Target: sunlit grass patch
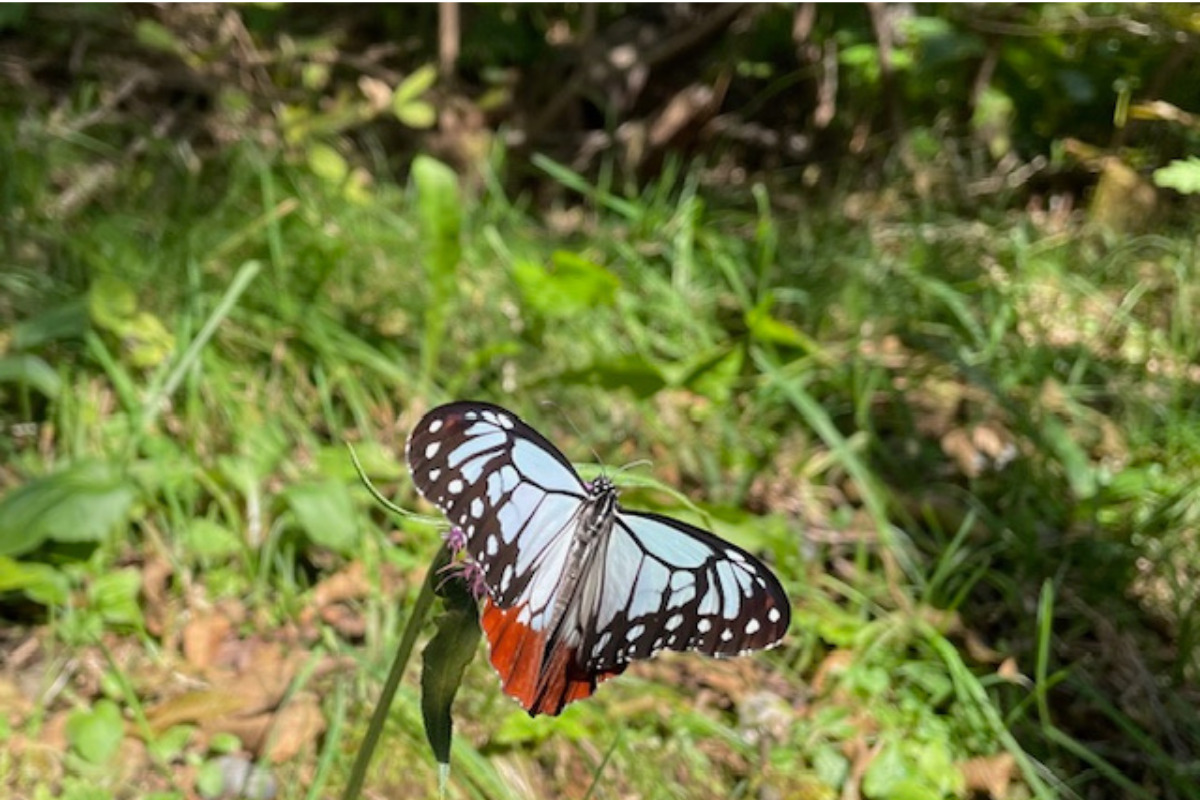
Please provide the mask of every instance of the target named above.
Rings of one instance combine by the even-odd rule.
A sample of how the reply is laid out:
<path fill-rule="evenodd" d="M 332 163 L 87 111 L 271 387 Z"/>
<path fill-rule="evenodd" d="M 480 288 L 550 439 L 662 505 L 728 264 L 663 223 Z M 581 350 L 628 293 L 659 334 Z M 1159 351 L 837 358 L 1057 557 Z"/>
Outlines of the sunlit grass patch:
<path fill-rule="evenodd" d="M 284 798 L 341 785 L 404 618 L 439 540 L 434 528 L 385 518 L 358 486 L 342 445 L 353 440 L 372 480 L 400 503 L 415 502 L 399 453 L 409 429 L 433 402 L 457 396 L 499 399 L 544 427 L 575 461 L 598 459 L 636 504 L 677 512 L 770 558 L 795 601 L 796 621 L 785 645 L 757 659 L 727 663 L 680 656 L 643 663 L 555 721 L 531 720 L 504 696 L 480 651 L 458 697 L 451 792 L 467 797 L 629 795 L 945 796 L 1009 786 L 1048 797 L 1065 780 L 1083 794 L 1125 772 L 1188 796 L 1193 764 L 1179 747 L 1199 738 L 1185 701 L 1195 684 L 1195 327 L 1194 252 L 1182 238 L 1066 241 L 1014 223 L 777 213 L 763 187 L 746 198 L 703 199 L 691 172 L 630 193 L 592 185 L 545 160 L 541 167 L 571 190 L 559 229 L 523 214 L 496 192 L 371 183 L 361 204 L 302 165 L 277 163 L 248 148 L 193 173 L 174 163 L 129 165 L 129 189 L 65 209 L 32 166 L 6 177 L 26 211 L 0 341 L 23 365 L 2 383 L 4 526 L 18 500 L 56 511 L 18 533 L 40 536 L 0 560 L 5 616 L 27 628 L 5 640 L 4 687 L 33 675 L 39 707 L 14 699 L 7 729 L 10 790 L 77 791 L 90 780 L 114 797 L 124 779 L 165 791 L 198 786 L 231 754 L 276 771 Z M 437 787 L 409 680 L 398 698 L 370 779 L 377 791 L 425 797 Z M 299 741 L 286 767 L 272 766 L 266 718 L 291 720 Z M 87 735 L 119 730 L 143 769 L 130 777 Z M 461 212 L 433 226 L 420 213 L 421 191 L 448 191 Z M 49 170 L 87 171 L 89 154 L 55 143 Z M 230 740 L 223 700 L 263 705 Z M 288 678 L 266 699 L 240 687 L 258 672 Z M 431 255 L 430 232 L 459 241 Z M 205 702 L 171 716 L 191 691 Z"/>

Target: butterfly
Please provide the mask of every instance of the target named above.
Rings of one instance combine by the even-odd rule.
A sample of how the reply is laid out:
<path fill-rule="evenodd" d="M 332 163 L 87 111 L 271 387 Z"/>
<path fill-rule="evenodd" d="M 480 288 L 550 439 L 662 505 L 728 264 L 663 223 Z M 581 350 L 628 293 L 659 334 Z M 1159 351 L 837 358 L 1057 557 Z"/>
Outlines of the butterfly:
<path fill-rule="evenodd" d="M 632 660 L 648 658 L 660 650 L 695 651 L 718 657 L 739 655 L 777 645 L 790 625 L 790 603 L 779 581 L 767 567 L 744 550 L 701 529 L 666 516 L 621 508 L 614 484 L 606 476 L 586 483 L 554 445 L 508 410 L 487 403 L 459 401 L 433 409 L 412 429 L 405 454 L 417 490 L 465 533 L 466 552 L 486 587 L 481 621 L 504 692 L 517 699 L 530 715 L 558 715 L 566 704 L 592 695 L 598 683 L 623 672 Z"/>

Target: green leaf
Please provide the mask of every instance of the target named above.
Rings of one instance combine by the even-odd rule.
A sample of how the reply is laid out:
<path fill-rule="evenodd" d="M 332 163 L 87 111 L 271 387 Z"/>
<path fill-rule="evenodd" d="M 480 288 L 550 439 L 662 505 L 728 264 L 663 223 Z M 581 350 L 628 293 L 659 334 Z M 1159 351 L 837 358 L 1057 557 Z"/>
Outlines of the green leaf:
<path fill-rule="evenodd" d="M 416 99 L 432 88 L 437 78 L 437 68 L 431 64 L 426 64 L 413 72 L 400 82 L 393 92 L 392 100 L 393 108 L 398 111 L 399 107 Z"/>
<path fill-rule="evenodd" d="M 457 175 L 450 167 L 435 159 L 425 156 L 418 156 L 413 160 L 412 175 L 418 194 L 418 209 L 423 237 L 426 244 L 426 256 L 427 274 L 435 291 L 435 298 L 445 298 L 453 292 L 454 275 L 461 258 L 461 246 L 462 208 Z"/>
<path fill-rule="evenodd" d="M 106 698 L 97 701 L 90 710 L 79 710 L 72 713 L 66 722 L 66 735 L 69 746 L 86 761 L 96 765 L 106 764 L 118 752 L 124 732 L 124 725 L 120 711 L 114 702 Z"/>
<path fill-rule="evenodd" d="M 1080 445 L 1069 429 L 1057 419 L 1049 417 L 1042 422 L 1041 431 L 1043 439 L 1062 467 L 1075 497 L 1082 499 L 1092 498 L 1099 486 L 1097 471 L 1084 448 Z"/>
<path fill-rule="evenodd" d="M 408 76 L 394 90 L 391 100 L 392 111 L 397 118 L 408 127 L 416 129 L 431 128 L 436 121 L 436 109 L 432 104 L 419 98 L 431 88 L 437 79 L 437 69 L 432 65 L 425 65 Z"/>
<path fill-rule="evenodd" d="M 744 362 L 745 351 L 742 346 L 721 345 L 704 352 L 690 364 L 682 380 L 682 385 L 723 405 L 729 402 L 735 384 L 741 373 Z"/>
<path fill-rule="evenodd" d="M 424 270 L 429 293 L 425 307 L 420 359 L 420 383 L 429 384 L 439 363 L 439 356 L 448 319 L 450 302 L 456 291 L 457 271 L 461 256 L 462 209 L 457 176 L 450 167 L 434 159 L 419 155 L 413 162 L 412 177 L 417 190 L 418 213 L 425 247 Z"/>
<path fill-rule="evenodd" d="M 1171 189 L 1183 194 L 1200 194 L 1200 157 L 1191 156 L 1186 159 L 1178 159 L 1173 161 L 1168 165 L 1153 171 L 1153 182 L 1158 186 Z"/>
<path fill-rule="evenodd" d="M 447 610 L 436 619 L 437 632 L 423 651 L 421 708 L 426 734 L 437 761 L 441 764 L 449 764 L 453 730 L 451 707 L 466 668 L 474 656 L 481 633 L 476 602 L 467 592 L 461 581 L 455 580 L 447 584 L 449 591 L 446 598 Z"/>
<path fill-rule="evenodd" d="M 744 314 L 745 322 L 752 336 L 762 342 L 811 350 L 816 349 L 810 339 L 791 324 L 778 319 L 771 315 L 770 307 L 773 301 L 768 297 Z"/>
<path fill-rule="evenodd" d="M 165 763 L 173 760 L 182 755 L 196 729 L 194 725 L 181 724 L 173 726 L 164 732 L 160 733 L 147 743 L 147 749 L 156 760 Z"/>
<path fill-rule="evenodd" d="M 349 166 L 344 157 L 334 148 L 324 143 L 314 142 L 307 147 L 306 158 L 309 168 L 315 175 L 332 184 L 339 185 L 345 180 L 350 171 Z"/>
<path fill-rule="evenodd" d="M 89 291 L 88 306 L 91 318 L 96 325 L 120 338 L 134 366 L 151 367 L 159 365 L 168 358 L 175 348 L 175 339 L 158 317 L 148 312 L 138 310 L 136 295 L 132 287 L 117 278 L 103 275 L 93 281 Z"/>
<path fill-rule="evenodd" d="M 961 791 L 962 777 L 943 742 L 912 740 L 891 741 L 884 744 L 881 752 L 872 760 L 863 777 L 862 787 L 865 797 L 893 800 L 923 800 L 954 795 Z"/>
<path fill-rule="evenodd" d="M 48 342 L 82 338 L 91 325 L 86 296 L 80 296 L 23 320 L 13 328 L 12 346 L 14 350 L 28 350 Z"/>
<path fill-rule="evenodd" d="M 224 525 L 206 518 L 198 518 L 189 522 L 181 537 L 184 548 L 187 553 L 197 558 L 217 560 L 233 557 L 243 552 L 243 541 L 237 534 Z"/>
<path fill-rule="evenodd" d="M 148 18 L 143 18 L 137 22 L 135 29 L 135 38 L 141 44 L 149 48 L 163 52 L 173 54 L 182 52 L 186 49 L 170 29 L 158 22 Z"/>
<path fill-rule="evenodd" d="M 0 556 L 0 593 L 11 591 L 19 591 L 31 600 L 45 606 L 60 606 L 65 604 L 69 598 L 70 582 L 67 576 L 50 565 L 36 562 L 23 562 L 4 556 Z"/>
<path fill-rule="evenodd" d="M 350 492 L 344 484 L 334 481 L 325 481 L 294 485 L 285 491 L 284 498 L 300 527 L 313 543 L 346 554 L 353 552 L 361 539 Z"/>
<path fill-rule="evenodd" d="M 218 760 L 213 759 L 204 762 L 197 771 L 195 782 L 196 791 L 204 798 L 218 798 L 224 793 L 225 785 L 225 771 Z"/>
<path fill-rule="evenodd" d="M 30 354 L 16 354 L 0 357 L 0 383 L 11 383 L 30 386 L 46 397 L 53 399 L 59 395 L 62 384 L 61 379 L 57 372 L 41 358 Z"/>
<path fill-rule="evenodd" d="M 96 461 L 83 461 L 52 474 L 34 480 L 10 492 L 0 500 L 0 555 L 17 555 L 33 550 L 47 540 L 70 542 L 99 541 L 127 522 L 135 496 L 134 488 L 120 471 L 108 463 Z"/>
<path fill-rule="evenodd" d="M 513 265 L 513 276 L 526 304 L 538 313 L 548 318 L 564 318 L 576 316 L 592 308 L 612 305 L 620 286 L 619 280 L 605 268 L 576 254 L 565 251 L 556 251 L 551 258 L 551 268 L 547 269 L 534 262 L 519 260 Z"/>
<path fill-rule="evenodd" d="M 89 588 L 88 594 L 91 608 L 99 614 L 102 620 L 108 624 L 141 628 L 143 620 L 138 600 L 142 582 L 141 572 L 134 568 L 128 568 L 105 573 L 97 577 Z"/>
<path fill-rule="evenodd" d="M 421 130 L 432 128 L 436 121 L 436 109 L 432 104 L 422 101 L 412 101 L 402 106 L 394 109 L 395 114 L 402 123 L 410 128 Z"/>
<path fill-rule="evenodd" d="M 155 367 L 167 360 L 174 351 L 176 343 L 175 337 L 166 328 L 158 317 L 148 312 L 137 312 L 126 324 L 121 334 L 123 343 L 127 350 L 131 363 L 135 366 L 143 368 Z"/>
<path fill-rule="evenodd" d="M 137 312 L 137 298 L 133 288 L 123 281 L 108 275 L 100 275 L 91 284 L 88 296 L 88 308 L 92 321 L 99 327 L 118 335 L 123 334 L 125 322 Z"/>
<path fill-rule="evenodd" d="M 564 372 L 553 377 L 555 381 L 595 386 L 609 390 L 625 389 L 630 391 L 640 398 L 650 397 L 667 386 L 668 382 L 662 371 L 655 365 L 634 355 L 627 358 L 596 362 L 578 369 Z"/>

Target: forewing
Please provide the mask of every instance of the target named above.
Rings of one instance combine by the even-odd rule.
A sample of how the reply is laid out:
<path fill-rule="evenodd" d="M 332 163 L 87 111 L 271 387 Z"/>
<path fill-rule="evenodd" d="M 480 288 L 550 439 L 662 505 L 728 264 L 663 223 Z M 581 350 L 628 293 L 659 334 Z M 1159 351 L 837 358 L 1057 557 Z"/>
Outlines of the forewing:
<path fill-rule="evenodd" d="M 614 670 L 634 659 L 647 658 L 662 649 L 694 650 L 713 656 L 731 656 L 773 646 L 784 636 L 790 621 L 790 603 L 777 578 L 764 564 L 742 549 L 694 526 L 657 514 L 622 511 L 617 512 L 602 558 L 595 562 L 582 583 L 579 621 L 587 669 L 594 671 Z"/>
<path fill-rule="evenodd" d="M 540 611 L 550 608 L 560 585 L 573 527 L 586 498 L 586 488 L 566 458 L 548 441 L 506 409 L 480 402 L 456 402 L 431 410 L 411 432 L 405 453 L 417 489 L 466 534 L 468 554 L 483 570 L 492 600 L 502 610 L 518 602 L 530 604 L 524 622 L 530 623 Z"/>

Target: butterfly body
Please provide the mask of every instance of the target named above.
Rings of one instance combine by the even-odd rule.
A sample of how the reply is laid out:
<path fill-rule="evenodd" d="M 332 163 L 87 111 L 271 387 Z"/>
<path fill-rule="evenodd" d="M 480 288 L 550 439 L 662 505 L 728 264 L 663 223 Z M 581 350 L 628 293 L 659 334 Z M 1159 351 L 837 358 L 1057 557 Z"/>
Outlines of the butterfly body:
<path fill-rule="evenodd" d="M 749 553 L 702 530 L 662 515 L 624 510 L 615 487 L 605 476 L 586 484 L 555 446 L 507 410 L 486 403 L 458 402 L 434 409 L 419 422 L 408 440 L 407 459 L 417 488 L 466 533 L 466 553 L 481 568 L 487 591 L 481 622 L 490 644 L 490 658 L 506 690 L 532 714 L 558 714 L 567 703 L 590 695 L 598 683 L 623 671 L 632 660 L 647 658 L 662 649 L 695 650 L 714 656 L 736 655 L 775 645 L 786 631 L 790 616 L 787 598 L 775 576 Z"/>

